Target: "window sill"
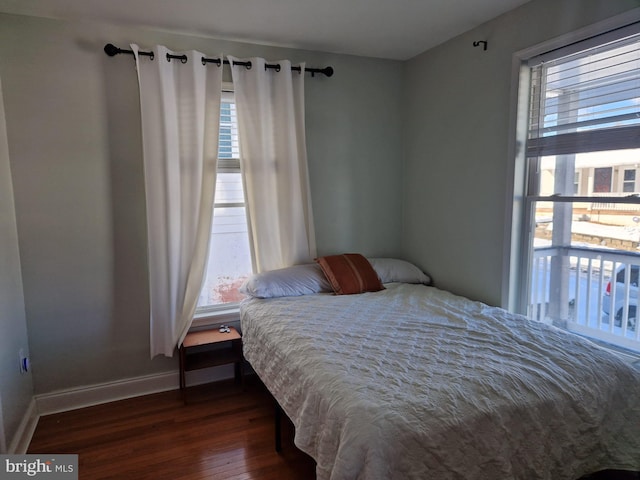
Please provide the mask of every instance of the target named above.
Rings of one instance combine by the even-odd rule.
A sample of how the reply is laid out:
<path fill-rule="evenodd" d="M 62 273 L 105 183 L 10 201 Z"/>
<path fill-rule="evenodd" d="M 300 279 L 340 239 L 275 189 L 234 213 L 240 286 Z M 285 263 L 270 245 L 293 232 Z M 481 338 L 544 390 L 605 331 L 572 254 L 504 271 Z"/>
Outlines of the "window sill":
<path fill-rule="evenodd" d="M 630 364 L 639 369 L 640 369 L 640 355 L 639 353 L 620 348 L 614 345 L 607 345 L 603 347 L 607 349 L 613 353 L 621 358 L 625 362 Z"/>
<path fill-rule="evenodd" d="M 236 323 L 239 325 L 239 305 L 235 305 L 228 308 L 211 311 L 196 313 L 192 322 L 191 329 L 198 329 L 204 327 L 217 327 L 223 324 Z"/>
<path fill-rule="evenodd" d="M 621 358 L 625 362 L 630 364 L 636 368 L 640 369 L 640 353 L 625 348 L 620 346 L 595 339 L 588 337 L 584 337 Z"/>

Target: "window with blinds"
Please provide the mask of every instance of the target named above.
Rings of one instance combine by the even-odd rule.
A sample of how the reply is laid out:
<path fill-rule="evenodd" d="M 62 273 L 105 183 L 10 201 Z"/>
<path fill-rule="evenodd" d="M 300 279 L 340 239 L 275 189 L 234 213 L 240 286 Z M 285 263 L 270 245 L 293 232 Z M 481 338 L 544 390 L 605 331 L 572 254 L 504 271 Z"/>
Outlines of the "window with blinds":
<path fill-rule="evenodd" d="M 248 233 L 247 212 L 240 166 L 237 118 L 233 92 L 225 91 L 222 97 L 219 124 L 219 140 L 216 183 L 212 229 L 209 246 L 209 252 L 204 284 L 198 302 L 198 313 L 216 312 L 218 310 L 225 310 L 236 304 L 243 298 L 238 289 L 244 281 L 252 272 L 252 267 Z"/>
<path fill-rule="evenodd" d="M 532 157 L 640 147 L 640 35 L 637 34 L 600 45 L 569 55 L 547 60 L 548 55 L 532 59 L 530 117 L 527 155 Z"/>
<path fill-rule="evenodd" d="M 526 169 L 522 231 L 525 259 L 520 286 L 521 310 L 531 317 L 613 344 L 640 351 L 640 329 L 636 320 L 640 298 L 640 288 L 628 273 L 640 268 L 640 192 L 636 183 L 640 166 L 640 24 L 634 24 L 557 49 L 530 59 L 523 65 L 521 85 L 528 85 L 528 103 L 519 107 L 526 109 L 528 121 L 525 144 Z"/>

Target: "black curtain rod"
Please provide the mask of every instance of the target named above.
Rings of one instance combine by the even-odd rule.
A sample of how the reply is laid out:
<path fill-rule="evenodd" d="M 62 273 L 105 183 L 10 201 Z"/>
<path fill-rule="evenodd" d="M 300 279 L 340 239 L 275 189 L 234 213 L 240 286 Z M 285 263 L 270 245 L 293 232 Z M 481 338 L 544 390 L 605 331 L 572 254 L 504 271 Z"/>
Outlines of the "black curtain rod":
<path fill-rule="evenodd" d="M 104 50 L 107 55 L 112 56 L 119 54 L 134 54 L 133 50 L 128 50 L 119 48 L 110 43 L 105 45 Z M 305 68 L 305 72 L 310 72 L 314 77 L 316 73 L 321 73 L 328 77 L 332 76 L 334 72 L 333 68 L 330 66 L 323 68 Z M 214 63 L 219 66 L 222 64 L 230 64 L 229 60 L 222 60 L 219 58 L 214 59 L 202 57 L 201 60 L 203 65 L 210 63 Z M 179 60 L 183 63 L 187 62 L 187 55 L 174 55 L 167 53 L 167 60 L 175 59 Z M 244 66 L 249 70 L 252 66 L 251 61 L 243 62 L 238 62 L 234 61 L 233 64 Z M 265 68 L 275 69 L 276 71 L 280 71 L 281 67 L 279 64 L 265 64 Z M 139 51 L 138 54 L 144 56 L 154 57 L 154 53 L 152 52 Z M 291 69 L 295 71 L 301 72 L 301 66 L 292 66 Z"/>

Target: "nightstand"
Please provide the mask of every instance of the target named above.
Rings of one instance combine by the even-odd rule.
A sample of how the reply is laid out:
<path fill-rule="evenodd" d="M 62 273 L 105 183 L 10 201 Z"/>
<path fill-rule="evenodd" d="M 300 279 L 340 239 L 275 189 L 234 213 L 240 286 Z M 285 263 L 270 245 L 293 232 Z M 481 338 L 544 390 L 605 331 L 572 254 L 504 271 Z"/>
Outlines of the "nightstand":
<path fill-rule="evenodd" d="M 199 369 L 234 363 L 234 373 L 236 382 L 244 383 L 242 340 L 240 333 L 233 327 L 227 327 L 228 331 L 224 332 L 217 329 L 204 330 L 188 333 L 179 348 L 180 374 L 180 389 L 183 395 L 183 399 L 186 404 L 186 372 Z"/>

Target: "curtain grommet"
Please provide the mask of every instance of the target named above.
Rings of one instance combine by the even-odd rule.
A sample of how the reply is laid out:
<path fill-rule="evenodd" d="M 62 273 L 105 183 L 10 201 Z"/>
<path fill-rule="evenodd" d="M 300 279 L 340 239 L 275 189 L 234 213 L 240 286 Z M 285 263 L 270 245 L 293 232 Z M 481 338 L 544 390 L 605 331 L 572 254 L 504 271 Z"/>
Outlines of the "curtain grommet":
<path fill-rule="evenodd" d="M 173 59 L 177 59 L 181 61 L 182 64 L 186 64 L 188 60 L 187 56 L 186 54 L 180 55 L 174 55 L 167 53 L 166 56 L 167 61 L 169 62 Z"/>

